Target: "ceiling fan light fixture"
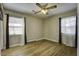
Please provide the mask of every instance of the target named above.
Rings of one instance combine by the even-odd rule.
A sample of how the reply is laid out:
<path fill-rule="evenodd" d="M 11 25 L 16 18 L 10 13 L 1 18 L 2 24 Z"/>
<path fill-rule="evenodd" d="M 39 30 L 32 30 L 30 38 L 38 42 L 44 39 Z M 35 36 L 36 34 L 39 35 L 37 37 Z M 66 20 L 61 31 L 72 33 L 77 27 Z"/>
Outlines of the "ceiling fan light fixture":
<path fill-rule="evenodd" d="M 55 5 L 47 7 L 48 3 L 43 5 L 39 4 L 41 3 L 36 3 L 36 4 L 40 9 L 40 11 L 35 12 L 34 10 L 35 14 L 36 14 L 40 12 L 46 15 L 48 15 L 48 11 L 51 9 L 57 8 L 57 5 Z"/>
<path fill-rule="evenodd" d="M 44 15 L 45 14 L 49 11 L 47 9 L 45 10 L 42 9 L 41 11 Z"/>

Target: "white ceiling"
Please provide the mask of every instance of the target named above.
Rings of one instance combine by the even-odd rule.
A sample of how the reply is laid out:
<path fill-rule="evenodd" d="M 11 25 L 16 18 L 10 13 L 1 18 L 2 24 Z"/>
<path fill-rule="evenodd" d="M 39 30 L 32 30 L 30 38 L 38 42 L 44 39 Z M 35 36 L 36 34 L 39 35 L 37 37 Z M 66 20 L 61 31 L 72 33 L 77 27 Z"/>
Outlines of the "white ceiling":
<path fill-rule="evenodd" d="M 57 5 L 57 8 L 49 10 L 48 13 L 50 14 L 46 15 L 45 15 L 41 13 L 35 15 L 32 11 L 32 10 L 36 10 L 37 11 L 41 9 L 39 7 L 34 4 L 36 3 L 5 3 L 3 4 L 5 9 L 7 9 L 19 12 L 32 14 L 33 15 L 38 16 L 43 18 L 53 15 L 66 12 L 72 10 L 76 9 L 77 7 L 76 3 L 50 3 L 49 2 L 48 7 L 53 5 Z M 42 4 L 43 4 L 43 3 L 42 2 Z"/>

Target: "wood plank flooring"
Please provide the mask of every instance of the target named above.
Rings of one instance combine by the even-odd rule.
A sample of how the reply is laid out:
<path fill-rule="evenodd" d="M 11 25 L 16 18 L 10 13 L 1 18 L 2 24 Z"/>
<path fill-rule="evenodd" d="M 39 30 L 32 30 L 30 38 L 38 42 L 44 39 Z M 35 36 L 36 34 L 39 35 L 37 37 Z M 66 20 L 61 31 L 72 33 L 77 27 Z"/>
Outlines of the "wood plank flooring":
<path fill-rule="evenodd" d="M 13 47 L 9 49 L 3 50 L 1 54 L 3 55 L 1 56 L 76 56 L 77 53 L 76 48 L 65 46 L 65 45 L 54 42 L 46 40 L 42 40 L 38 41 L 27 43 L 27 45 L 21 46 Z"/>

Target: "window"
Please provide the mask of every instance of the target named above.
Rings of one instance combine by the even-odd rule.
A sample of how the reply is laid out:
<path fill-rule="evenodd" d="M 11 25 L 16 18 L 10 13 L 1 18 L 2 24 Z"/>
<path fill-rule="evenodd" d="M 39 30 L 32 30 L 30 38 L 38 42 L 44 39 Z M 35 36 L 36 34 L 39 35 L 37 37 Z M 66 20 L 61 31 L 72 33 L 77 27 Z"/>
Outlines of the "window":
<path fill-rule="evenodd" d="M 24 23 L 23 22 L 23 18 L 11 17 L 9 17 L 9 34 L 12 35 L 18 35 L 23 34 L 23 29 Z"/>
<path fill-rule="evenodd" d="M 75 35 L 75 30 L 76 20 L 76 16 L 72 16 L 70 17 L 62 18 L 61 21 L 61 25 L 62 29 L 61 27 L 61 32 L 65 34 L 70 34 Z"/>

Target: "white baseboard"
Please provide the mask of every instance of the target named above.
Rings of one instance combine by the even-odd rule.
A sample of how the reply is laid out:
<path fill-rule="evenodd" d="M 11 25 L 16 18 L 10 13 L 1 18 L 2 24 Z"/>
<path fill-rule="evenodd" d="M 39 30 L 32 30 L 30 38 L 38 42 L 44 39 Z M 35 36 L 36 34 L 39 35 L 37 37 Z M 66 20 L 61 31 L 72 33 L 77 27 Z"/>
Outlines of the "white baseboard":
<path fill-rule="evenodd" d="M 49 40 L 54 42 L 58 42 L 59 41 L 48 38 L 40 38 L 43 39 Z"/>
<path fill-rule="evenodd" d="M 25 45 L 23 44 L 12 44 L 14 45 L 10 45 L 10 47 L 21 46 Z"/>
<path fill-rule="evenodd" d="M 37 39 L 27 40 L 27 42 L 38 41 L 44 39 L 49 40 L 55 42 L 59 42 L 57 41 L 52 39 L 46 38 L 41 38 Z"/>
<path fill-rule="evenodd" d="M 41 38 L 39 39 L 35 39 L 27 40 L 27 42 L 37 41 L 42 40 Z"/>

